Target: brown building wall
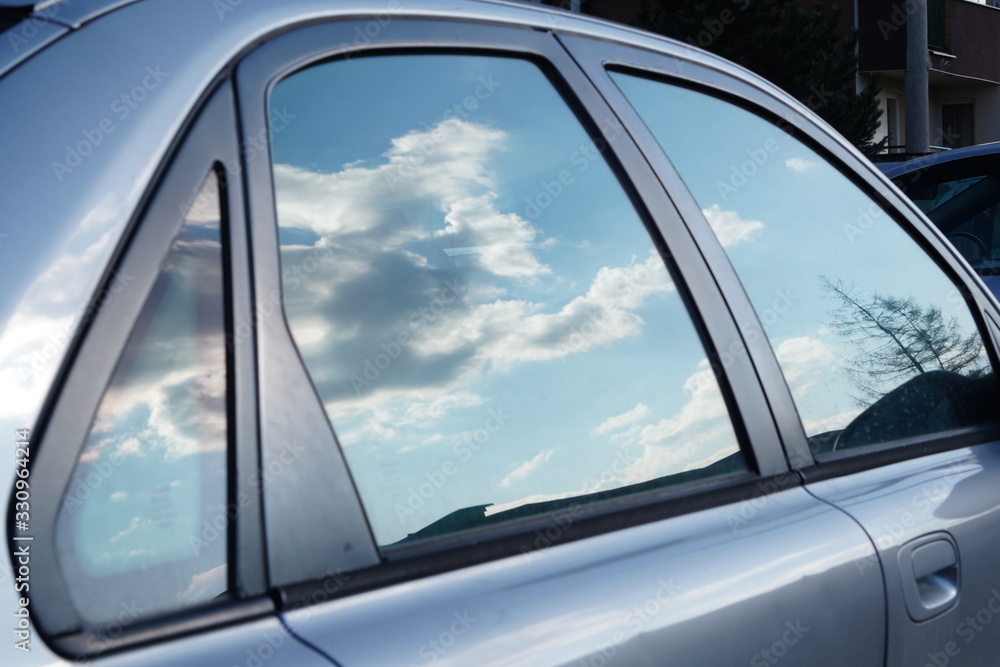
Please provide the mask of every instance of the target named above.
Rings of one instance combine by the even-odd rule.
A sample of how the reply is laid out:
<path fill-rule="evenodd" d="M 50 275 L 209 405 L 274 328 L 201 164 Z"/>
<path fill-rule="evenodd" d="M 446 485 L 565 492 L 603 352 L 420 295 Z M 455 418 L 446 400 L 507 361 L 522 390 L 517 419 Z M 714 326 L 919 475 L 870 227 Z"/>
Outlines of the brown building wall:
<path fill-rule="evenodd" d="M 944 50 L 955 58 L 933 56 L 932 68 L 960 75 L 1000 82 L 1000 10 L 964 0 L 946 0 L 945 5 L 945 24 L 946 42 Z M 885 71 L 902 71 L 906 69 L 906 2 L 902 0 L 865 0 L 859 4 L 860 46 L 860 68 L 862 72 Z"/>
<path fill-rule="evenodd" d="M 630 25 L 642 5 L 642 0 L 583 0 L 583 12 L 592 15 Z M 854 27 L 854 0 L 796 0 L 796 4 L 807 9 L 818 6 L 827 11 L 833 6 L 841 7 L 841 14 L 838 26 L 839 32 L 845 36 L 850 34 Z M 569 7 L 569 0 L 545 0 L 546 4 Z M 731 0 L 735 9 L 745 6 L 744 2 L 750 2 L 754 0 Z M 694 0 L 674 0 L 679 4 Z"/>
<path fill-rule="evenodd" d="M 933 56 L 932 67 L 946 72 L 993 81 L 1000 82 L 1000 10 L 964 0 L 937 0 L 945 5 L 945 25 L 948 51 L 954 58 Z M 861 72 L 900 71 L 906 70 L 906 7 L 915 0 L 859 0 L 858 5 L 859 44 L 860 68 Z M 641 0 L 583 0 L 583 12 L 627 24 L 631 23 L 641 6 Z M 818 6 L 826 11 L 835 6 L 840 8 L 839 32 L 847 37 L 854 30 L 855 0 L 795 0 L 800 7 L 807 8 Z M 569 7 L 569 0 L 545 0 L 546 4 Z"/>
<path fill-rule="evenodd" d="M 1000 9 L 961 0 L 952 0 L 948 3 L 950 31 L 949 50 L 955 59 L 934 58 L 934 69 L 1000 83 Z"/>

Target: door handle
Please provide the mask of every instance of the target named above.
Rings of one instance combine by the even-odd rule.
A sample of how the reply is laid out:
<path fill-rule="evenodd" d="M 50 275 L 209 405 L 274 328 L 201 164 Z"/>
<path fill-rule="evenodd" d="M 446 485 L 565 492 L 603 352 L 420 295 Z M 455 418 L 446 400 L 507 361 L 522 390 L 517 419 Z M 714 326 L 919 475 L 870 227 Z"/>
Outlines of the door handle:
<path fill-rule="evenodd" d="M 898 551 L 898 561 L 905 601 L 909 615 L 916 622 L 924 621 L 945 612 L 957 603 L 959 587 L 959 558 L 957 546 L 953 538 L 946 533 L 935 533 L 920 537 L 903 545 Z"/>

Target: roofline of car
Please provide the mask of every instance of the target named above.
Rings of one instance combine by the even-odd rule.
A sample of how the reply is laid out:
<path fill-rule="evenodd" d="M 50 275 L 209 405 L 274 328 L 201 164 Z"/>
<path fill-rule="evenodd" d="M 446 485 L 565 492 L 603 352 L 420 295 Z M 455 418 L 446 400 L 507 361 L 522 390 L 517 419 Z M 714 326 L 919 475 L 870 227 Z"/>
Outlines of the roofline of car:
<path fill-rule="evenodd" d="M 885 175 L 891 179 L 919 170 L 960 160 L 988 155 L 1000 154 L 1000 142 L 990 142 L 931 154 L 896 164 L 884 171 Z"/>
<path fill-rule="evenodd" d="M 629 33 L 636 39 L 630 44 L 643 48 L 654 48 L 658 45 L 672 45 L 673 49 L 679 46 L 690 52 L 693 58 L 704 64 L 710 64 L 724 71 L 738 71 L 771 92 L 776 88 L 773 84 L 754 72 L 693 45 L 659 35 L 622 23 L 615 23 L 609 20 L 521 0 L 469 0 L 470 3 L 524 11 L 526 16 L 547 16 L 549 20 L 536 22 L 533 27 L 553 29 L 560 27 L 568 28 L 568 32 L 579 32 L 589 36 L 603 36 L 620 41 L 622 33 Z M 23 21 L 45 22 L 75 30 L 103 15 L 120 8 L 137 3 L 142 0 L 39 0 L 33 3 L 22 0 L 0 0 L 0 17 L 19 18 Z M 25 52 L 15 51 L 13 60 L 6 62 L 0 59 L 0 77 L 38 49 L 29 49 Z M 411 9 L 416 17 L 424 14 L 420 5 L 433 5 L 411 0 L 394 0 L 400 11 Z M 373 12 L 393 7 L 391 2 L 373 8 Z M 339 13 L 332 10 L 331 18 Z"/>

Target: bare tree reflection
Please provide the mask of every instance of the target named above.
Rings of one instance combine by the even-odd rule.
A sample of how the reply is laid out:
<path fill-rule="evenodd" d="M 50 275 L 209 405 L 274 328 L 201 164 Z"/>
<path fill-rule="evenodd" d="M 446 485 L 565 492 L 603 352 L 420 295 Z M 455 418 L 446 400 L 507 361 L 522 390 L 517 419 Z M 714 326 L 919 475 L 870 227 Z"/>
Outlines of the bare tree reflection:
<path fill-rule="evenodd" d="M 947 318 L 938 307 L 920 305 L 913 297 L 901 298 L 863 290 L 839 280 L 835 282 L 823 276 L 824 288 L 839 305 L 832 313 L 831 327 L 858 352 L 845 363 L 845 371 L 860 393 L 856 398 L 861 406 L 867 407 L 905 381 L 924 373 L 940 370 L 958 372 L 968 376 L 978 376 L 986 372 L 983 362 L 983 343 L 977 331 L 965 332 L 955 317 Z"/>

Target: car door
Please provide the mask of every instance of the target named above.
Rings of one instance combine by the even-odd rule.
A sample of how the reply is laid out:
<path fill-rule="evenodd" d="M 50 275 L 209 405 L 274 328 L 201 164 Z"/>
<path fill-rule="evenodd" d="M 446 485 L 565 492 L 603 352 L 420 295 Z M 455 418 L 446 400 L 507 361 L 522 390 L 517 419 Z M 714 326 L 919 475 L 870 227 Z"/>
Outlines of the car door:
<path fill-rule="evenodd" d="M 863 569 L 876 552 L 853 518 L 810 494 L 791 471 L 756 365 L 698 245 L 625 129 L 549 31 L 555 15 L 523 13 L 527 26 L 407 18 L 319 23 L 276 36 L 243 59 L 235 73 L 246 153 L 244 157 L 255 277 L 264 507 L 270 580 L 291 631 L 341 665 L 424 664 L 652 665 L 657 664 L 883 664 L 886 616 L 880 569 Z"/>
<path fill-rule="evenodd" d="M 809 123 L 800 110 L 780 106 L 763 96 L 748 99 L 743 84 L 687 62 L 682 71 L 628 48 L 598 57 L 591 45 L 567 38 L 566 43 L 620 112 L 690 222 L 702 229 L 720 281 L 732 289 L 732 301 L 749 301 L 743 336 L 760 344 L 759 362 L 769 378 L 781 373 L 770 394 L 775 411 L 792 417 L 783 436 L 811 494 L 844 510 L 866 529 L 878 551 L 857 573 L 862 579 L 876 570 L 882 572 L 887 614 L 886 665 L 992 665 L 1000 645 L 1000 625 L 991 624 L 1000 607 L 996 556 L 1000 551 L 1000 499 L 996 492 L 1000 461 L 997 424 L 996 313 L 991 301 L 953 248 L 868 166 Z"/>

